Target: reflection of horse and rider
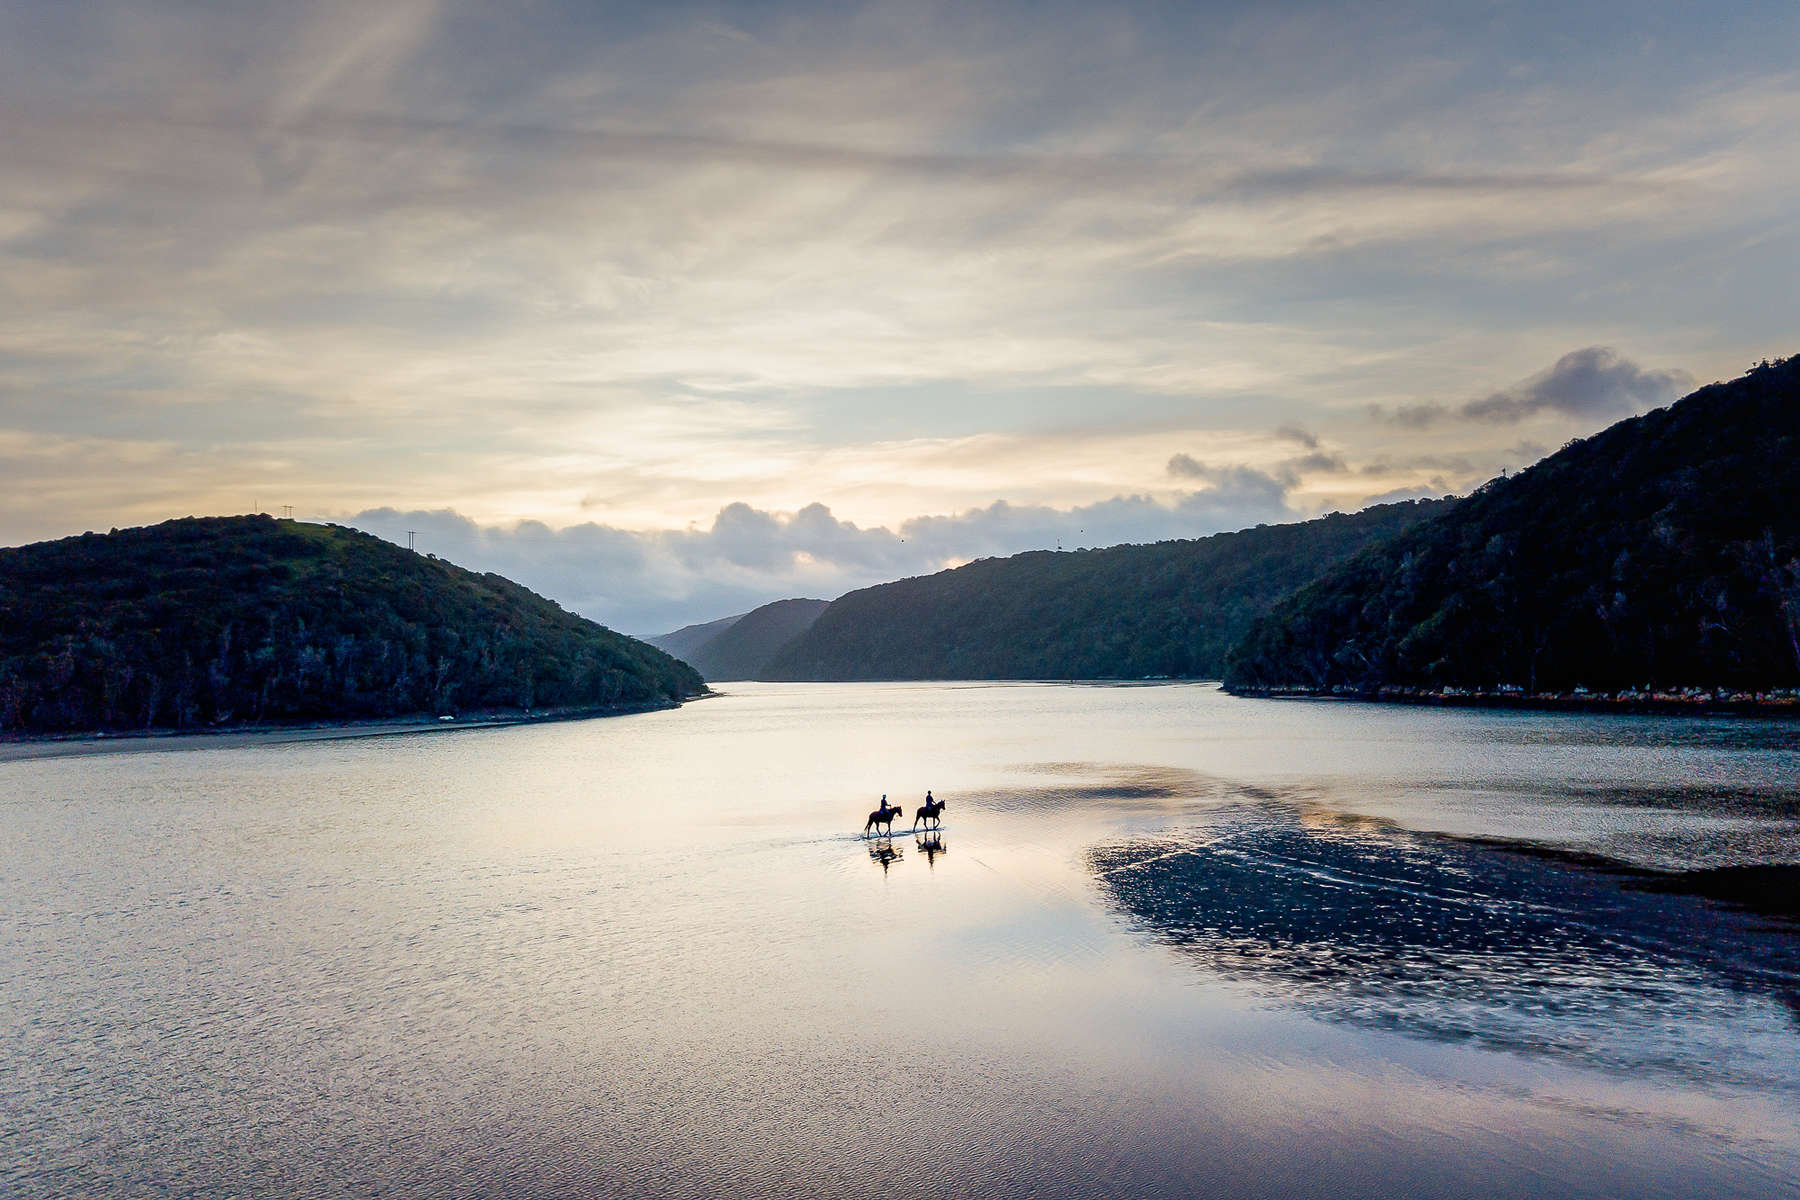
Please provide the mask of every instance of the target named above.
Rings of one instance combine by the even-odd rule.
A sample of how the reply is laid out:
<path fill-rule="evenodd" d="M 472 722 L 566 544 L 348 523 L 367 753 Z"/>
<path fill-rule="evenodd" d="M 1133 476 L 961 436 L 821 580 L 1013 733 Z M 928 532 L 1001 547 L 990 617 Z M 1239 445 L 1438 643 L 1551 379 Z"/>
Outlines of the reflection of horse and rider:
<path fill-rule="evenodd" d="M 875 832 L 869 843 L 870 857 L 881 865 L 885 873 L 891 865 L 902 857 L 900 850 L 892 844 L 892 823 L 905 813 L 901 805 L 890 805 L 884 793 L 879 807 L 869 814 L 863 832 L 865 836 Z M 936 858 L 946 852 L 941 830 L 941 814 L 946 807 L 945 802 L 937 800 L 928 789 L 923 803 L 916 812 L 912 829 L 918 840 L 918 848 L 925 856 L 929 865 L 934 865 Z"/>
<path fill-rule="evenodd" d="M 869 844 L 869 854 L 871 859 L 883 867 L 884 875 L 893 863 L 899 860 L 902 856 L 902 852 L 895 846 L 890 838 L 872 840 Z"/>
<path fill-rule="evenodd" d="M 878 828 L 890 836 L 893 820 L 904 813 L 904 807 L 897 805 L 889 806 L 886 794 L 882 794 L 879 808 L 870 813 L 863 831 L 865 835 Z M 928 789 L 923 805 L 917 809 L 913 827 L 915 832 L 922 822 L 929 829 L 941 826 L 941 814 L 947 805 L 944 801 L 936 800 Z"/>
<path fill-rule="evenodd" d="M 915 848 L 924 856 L 929 867 L 935 867 L 936 860 L 949 852 L 941 829 L 929 827 L 915 832 L 914 839 Z M 878 836 L 867 841 L 870 859 L 882 866 L 885 874 L 892 864 L 902 859 L 904 853 L 891 836 Z"/>

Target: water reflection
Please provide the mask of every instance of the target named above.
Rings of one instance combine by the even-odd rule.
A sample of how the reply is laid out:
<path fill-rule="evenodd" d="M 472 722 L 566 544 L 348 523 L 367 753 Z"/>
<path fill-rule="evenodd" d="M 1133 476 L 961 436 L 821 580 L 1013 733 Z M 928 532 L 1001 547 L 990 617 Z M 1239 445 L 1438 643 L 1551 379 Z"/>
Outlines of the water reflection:
<path fill-rule="evenodd" d="M 1800 1049 L 1800 940 L 1794 927 L 1770 923 L 1673 890 L 1670 877 L 1651 878 L 1601 862 L 1522 853 L 1501 846 L 1405 833 L 1384 824 L 1271 807 L 1228 814 L 1197 836 L 1138 839 L 1093 849 L 1088 861 L 1107 899 L 1147 931 L 1216 976 L 1243 982 L 1328 1018 L 1444 1041 L 1464 1041 L 1591 1066 L 1800 1091 L 1792 1066 Z"/>
<path fill-rule="evenodd" d="M 880 836 L 870 841 L 868 847 L 869 857 L 882 867 L 885 873 L 890 869 L 892 864 L 903 857 L 903 853 L 890 836 Z"/>
<path fill-rule="evenodd" d="M 1777 1197 L 1800 1180 L 1800 1035 L 1759 977 L 1693 956 L 1683 942 L 1736 947 L 1754 968 L 1781 943 L 1681 923 L 1703 902 L 1640 892 L 1596 869 L 1592 890 L 1640 917 L 1598 919 L 1578 896 L 1587 931 L 1505 923 L 1482 940 L 1480 907 L 1571 872 L 1501 850 L 1463 851 L 1310 813 L 1375 798 L 1416 825 L 1614 852 L 1673 831 L 1706 853 L 1676 860 L 1736 888 L 1760 865 L 1800 861 L 1800 825 L 1743 853 L 1745 812 L 1593 802 L 1570 787 L 1675 790 L 1694 780 L 1775 795 L 1800 776 L 1800 748 L 1737 749 L 1726 726 L 1671 758 L 1659 737 L 1669 722 L 1234 701 L 1210 689 L 750 684 L 682 710 L 582 723 L 176 753 L 105 753 L 0 765 L 0 1196 L 779 1197 L 1536 1197 Z M 871 780 L 931 779 L 956 799 L 959 860 L 939 876 L 905 816 L 890 839 L 857 840 L 854 813 Z M 1495 1045 L 1550 1042 L 1554 1053 L 1633 1065 L 1662 1052 L 1705 1083 L 1567 1068 L 1543 1055 L 1489 1054 L 1370 1028 L 1383 1023 L 1416 1034 L 1471 1027 Z M 1314 930 L 1282 898 L 1345 910 Z M 1281 840 L 1338 865 L 1280 863 Z M 1612 981 L 1613 1029 L 1597 995 L 1581 971 Z M 1709 1083 L 1763 1073 L 1781 1081 L 1764 1091 Z M 1530 1018 L 1508 1007 L 1542 1000 L 1565 1010 Z M 1241 982 L 1197 987 L 1195 965 Z"/>
<path fill-rule="evenodd" d="M 932 830 L 915 834 L 915 846 L 925 857 L 929 867 L 934 867 L 937 858 L 947 854 L 947 846 L 940 830 Z"/>

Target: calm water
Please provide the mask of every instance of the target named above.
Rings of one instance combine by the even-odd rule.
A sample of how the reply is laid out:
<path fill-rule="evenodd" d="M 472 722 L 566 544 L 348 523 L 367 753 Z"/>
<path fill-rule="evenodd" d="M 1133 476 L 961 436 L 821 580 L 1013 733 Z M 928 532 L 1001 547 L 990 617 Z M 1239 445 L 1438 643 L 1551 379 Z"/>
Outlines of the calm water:
<path fill-rule="evenodd" d="M 1667 1196 L 1800 1196 L 1800 940 L 1794 931 L 1528 843 L 1666 871 L 1800 860 L 1800 740 L 1791 724 L 1460 712 L 1232 700 L 1205 686 L 745 685 L 678 711 L 579 723 L 320 742 L 0 760 L 0 1194 L 23 1196 Z M 915 805 L 928 786 L 950 803 L 939 840 L 854 836 L 882 791 Z"/>

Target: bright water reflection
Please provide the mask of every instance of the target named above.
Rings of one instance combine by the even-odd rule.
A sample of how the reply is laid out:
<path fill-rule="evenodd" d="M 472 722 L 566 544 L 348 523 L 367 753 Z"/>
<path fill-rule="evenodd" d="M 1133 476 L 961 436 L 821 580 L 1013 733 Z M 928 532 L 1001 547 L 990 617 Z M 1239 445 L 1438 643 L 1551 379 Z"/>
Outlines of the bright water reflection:
<path fill-rule="evenodd" d="M 1135 1195 L 1779 1195 L 1800 1192 L 1800 1047 L 1793 931 L 1612 871 L 1470 839 L 1514 839 L 1667 870 L 1800 860 L 1791 726 L 1241 702 L 1202 687 L 754 686 L 674 712 L 573 724 L 327 742 L 0 761 L 0 1024 L 0 1194 L 40 1196 Z M 881 791 L 914 805 L 928 786 L 950 802 L 940 835 L 870 843 L 852 835 Z"/>

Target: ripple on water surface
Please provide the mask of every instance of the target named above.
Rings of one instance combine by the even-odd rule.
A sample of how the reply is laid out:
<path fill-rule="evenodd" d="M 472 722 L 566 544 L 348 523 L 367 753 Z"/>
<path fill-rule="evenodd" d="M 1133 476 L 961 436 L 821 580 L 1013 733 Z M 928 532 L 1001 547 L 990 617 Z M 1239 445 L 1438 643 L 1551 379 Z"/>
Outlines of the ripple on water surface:
<path fill-rule="evenodd" d="M 1136 924 L 1210 973 L 1235 980 L 1326 1017 L 1428 1038 L 1467 1042 L 1642 1075 L 1665 1073 L 1692 1082 L 1776 1088 L 1800 1098 L 1792 1057 L 1800 1004 L 1800 952 L 1790 930 L 1670 889 L 1667 878 L 1531 849 L 1420 836 L 1368 821 L 1349 821 L 1317 813 L 1304 818 L 1279 810 L 1220 813 L 1207 829 L 1179 838 L 1140 838 L 1093 848 L 1089 862 L 1109 901 Z"/>
<path fill-rule="evenodd" d="M 0 1193 L 12 1197 L 1068 1196 L 1776 1196 L 1800 1178 L 1793 933 L 1592 860 L 1521 853 L 1471 838 L 1534 840 L 1586 851 L 1652 846 L 1654 864 L 1725 868 L 1790 861 L 1798 822 L 1779 799 L 1800 762 L 1768 729 L 1246 703 L 1204 687 L 750 686 L 678 711 L 601 721 L 346 742 L 0 761 L 0 1036 Z M 929 786 L 950 803 L 940 835 L 855 836 L 882 791 L 913 806 Z"/>

